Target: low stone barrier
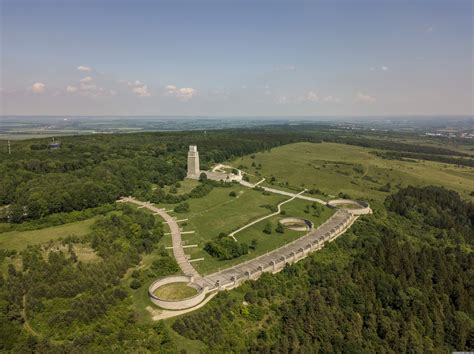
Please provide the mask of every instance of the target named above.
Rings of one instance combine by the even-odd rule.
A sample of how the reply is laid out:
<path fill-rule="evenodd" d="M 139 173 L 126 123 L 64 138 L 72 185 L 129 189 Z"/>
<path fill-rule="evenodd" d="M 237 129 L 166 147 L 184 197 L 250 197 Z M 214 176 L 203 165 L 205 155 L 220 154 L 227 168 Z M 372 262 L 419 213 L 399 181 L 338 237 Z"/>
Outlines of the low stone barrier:
<path fill-rule="evenodd" d="M 357 208 L 343 208 L 347 211 L 354 215 L 361 215 L 373 213 L 368 203 L 363 201 L 344 199 L 336 199 L 328 202 L 326 203 L 330 207 L 335 208 L 341 205 L 348 204 L 353 205 Z"/>
<path fill-rule="evenodd" d="M 291 230 L 298 231 L 308 231 L 312 229 L 314 225 L 311 221 L 303 218 L 295 217 L 285 217 L 287 218 L 283 218 L 278 221 L 281 225 Z"/>
<path fill-rule="evenodd" d="M 196 306 L 204 300 L 206 296 L 208 289 L 207 287 L 202 287 L 195 283 L 193 283 L 193 277 L 185 276 L 171 276 L 157 280 L 151 284 L 148 291 L 151 301 L 155 304 L 164 309 L 173 310 L 180 310 L 185 309 Z M 160 298 L 154 294 L 154 291 L 160 287 L 172 283 L 186 283 L 197 290 L 197 294 L 191 297 L 180 300 L 169 300 Z"/>

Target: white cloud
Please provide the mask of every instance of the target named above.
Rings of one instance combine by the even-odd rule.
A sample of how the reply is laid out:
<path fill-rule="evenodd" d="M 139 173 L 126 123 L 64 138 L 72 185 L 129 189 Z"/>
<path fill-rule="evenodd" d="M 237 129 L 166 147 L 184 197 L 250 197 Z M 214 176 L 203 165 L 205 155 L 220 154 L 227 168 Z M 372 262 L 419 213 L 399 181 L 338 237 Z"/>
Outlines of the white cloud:
<path fill-rule="evenodd" d="M 390 69 L 387 66 L 383 65 L 379 67 L 371 67 L 370 66 L 369 71 L 373 72 L 381 70 L 379 71 L 387 71 Z"/>
<path fill-rule="evenodd" d="M 143 85 L 141 86 L 137 86 L 133 88 L 132 87 L 132 92 L 136 94 L 141 97 L 150 97 L 151 95 L 148 91 L 147 85 Z"/>
<path fill-rule="evenodd" d="M 288 96 L 284 95 L 280 96 L 275 101 L 280 104 L 298 104 L 310 102 L 311 103 L 323 102 L 326 103 L 340 103 L 341 99 L 334 96 L 328 95 L 321 97 L 317 92 L 313 91 L 309 91 L 304 94 L 300 96 Z"/>
<path fill-rule="evenodd" d="M 196 89 L 187 87 L 183 88 L 178 88 L 174 85 L 167 85 L 165 88 L 165 95 L 170 96 L 176 97 L 182 100 L 188 100 L 192 98 L 197 95 L 197 93 Z"/>
<path fill-rule="evenodd" d="M 322 99 L 324 102 L 333 103 L 340 103 L 341 101 L 341 99 L 340 98 L 329 95 L 330 96 L 326 96 Z"/>
<path fill-rule="evenodd" d="M 68 85 L 66 89 L 67 92 L 69 93 L 73 93 L 77 91 L 79 89 L 76 86 Z"/>
<path fill-rule="evenodd" d="M 92 71 L 92 68 L 87 66 L 81 66 L 83 65 L 79 66 L 78 65 L 77 70 L 85 72 L 89 72 Z"/>
<path fill-rule="evenodd" d="M 88 83 L 93 81 L 93 78 L 90 76 L 88 76 L 83 78 L 79 81 L 82 83 Z"/>
<path fill-rule="evenodd" d="M 428 33 L 430 33 L 434 31 L 434 27 L 432 26 L 431 26 L 427 28 L 426 31 Z"/>
<path fill-rule="evenodd" d="M 286 96 L 281 96 L 277 98 L 277 103 L 282 104 L 284 104 L 291 103 L 291 99 L 290 99 Z"/>
<path fill-rule="evenodd" d="M 44 93 L 46 87 L 44 83 L 37 82 L 33 84 L 31 88 L 31 91 L 36 94 L 40 94 Z"/>
<path fill-rule="evenodd" d="M 282 95 L 276 98 L 276 102 L 280 104 L 291 104 L 314 103 L 320 103 L 318 102 L 327 103 L 340 103 L 341 99 L 337 97 L 331 95 L 321 96 L 316 92 L 311 90 L 302 95 L 296 96 L 290 96 Z"/>
<path fill-rule="evenodd" d="M 132 81 L 134 82 L 128 81 L 126 82 L 127 86 L 131 87 L 132 92 L 137 95 L 141 97 L 150 97 L 151 95 L 148 90 L 148 89 L 147 85 L 142 82 L 138 80 Z"/>
<path fill-rule="evenodd" d="M 99 96 L 102 96 L 106 94 L 105 89 L 94 84 L 89 84 L 81 83 L 80 86 L 80 92 L 79 92 L 82 96 L 86 96 L 95 98 Z"/>
<path fill-rule="evenodd" d="M 376 98 L 367 94 L 360 92 L 356 95 L 356 102 L 368 103 L 372 103 L 376 101 Z"/>
<path fill-rule="evenodd" d="M 306 95 L 304 99 L 304 101 L 313 102 L 319 102 L 320 99 L 318 94 L 317 93 L 313 91 L 309 91 Z"/>
<path fill-rule="evenodd" d="M 80 85 L 80 89 L 83 91 L 94 91 L 98 89 L 97 85 L 93 84 L 89 84 L 82 82 Z"/>

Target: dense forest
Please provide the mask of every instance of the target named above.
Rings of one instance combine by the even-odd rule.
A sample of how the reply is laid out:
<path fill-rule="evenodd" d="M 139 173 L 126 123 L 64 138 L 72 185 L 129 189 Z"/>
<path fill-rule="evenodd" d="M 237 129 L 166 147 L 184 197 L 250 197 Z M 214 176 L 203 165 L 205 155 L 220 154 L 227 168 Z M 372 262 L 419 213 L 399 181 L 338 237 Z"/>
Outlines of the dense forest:
<path fill-rule="evenodd" d="M 354 225 L 346 234 L 319 252 L 276 275 L 265 274 L 258 281 L 251 281 L 232 291 L 221 293 L 203 309 L 171 322 L 173 330 L 185 337 L 202 341 L 211 352 L 408 352 L 468 350 L 474 346 L 474 287 L 473 225 L 474 211 L 472 204 L 461 200 L 455 192 L 436 187 L 415 188 L 411 186 L 387 197 L 385 217 L 366 216 Z M 167 323 L 141 323 L 130 306 L 129 291 L 120 280 L 131 266 L 137 264 L 142 256 L 152 251 L 163 234 L 161 226 L 151 215 L 123 205 L 119 210 L 97 220 L 91 233 L 82 240 L 72 238 L 62 241 L 68 246 L 77 242 L 89 242 L 101 258 L 101 262 L 86 264 L 78 261 L 71 246 L 65 251 L 50 251 L 45 258 L 40 247 L 30 247 L 22 252 L 23 269 L 9 265 L 7 276 L 0 278 L 0 350 L 19 352 L 111 352 L 126 347 L 138 351 L 177 351 L 176 340 Z M 163 251 L 162 256 L 144 273 L 133 271 L 130 288 L 140 287 L 140 278 L 163 276 L 177 271 L 176 262 Z M 41 338 L 23 330 L 25 320 L 32 321 L 41 331 Z"/>
<path fill-rule="evenodd" d="M 36 219 L 55 213 L 76 211 L 94 207 L 115 201 L 119 196 L 132 194 L 139 195 L 150 191 L 152 183 L 162 186 L 172 184 L 182 180 L 186 174 L 186 157 L 189 144 L 195 144 L 199 146 L 202 167 L 239 156 L 265 150 L 279 145 L 302 141 L 318 142 L 320 140 L 308 133 L 300 131 L 289 134 L 283 130 L 255 130 L 196 132 L 159 133 L 134 134 L 110 136 L 106 135 L 98 136 L 63 137 L 61 149 L 49 150 L 46 142 L 40 143 L 35 140 L 15 144 L 12 155 L 3 154 L 0 164 L 0 205 L 9 205 L 0 209 L 0 219 L 16 223 L 29 219 Z"/>
<path fill-rule="evenodd" d="M 12 156 L 0 152 L 0 214 L 1 230 L 28 230 L 95 217 L 91 232 L 81 237 L 71 236 L 61 240 L 61 247 L 31 246 L 20 252 L 21 264 L 2 264 L 9 250 L 0 250 L 0 264 L 6 268 L 0 275 L 0 352 L 124 352 L 177 352 L 182 340 L 198 340 L 211 352 L 444 352 L 474 349 L 474 226 L 474 207 L 455 192 L 434 186 L 402 188 L 387 196 L 384 204 L 377 205 L 374 215 L 361 217 L 346 234 L 320 251 L 275 275 L 267 274 L 232 291 L 220 293 L 200 311 L 165 322 L 142 321 L 131 297 L 153 278 L 179 272 L 176 262 L 159 243 L 163 235 L 162 225 L 150 214 L 114 202 L 120 195 L 132 195 L 155 202 L 179 203 L 175 211 L 185 210 L 188 199 L 205 197 L 214 188 L 227 188 L 223 184 L 204 180 L 187 194 L 166 193 L 164 186 L 176 185 L 185 175 L 188 144 L 198 144 L 203 169 L 213 163 L 299 141 L 343 143 L 428 157 L 472 161 L 462 153 L 442 148 L 395 142 L 374 136 L 364 136 L 327 127 L 269 127 L 256 129 L 63 137 L 61 149 L 49 150 L 47 140 L 15 141 Z M 219 259 L 231 259 L 252 250 L 253 245 L 230 243 L 218 235 L 207 244 L 206 252 Z M 98 258 L 92 262 L 81 262 L 74 250 L 77 245 L 89 246 Z M 142 269 L 137 265 L 153 252 L 154 258 L 150 266 Z"/>
<path fill-rule="evenodd" d="M 470 350 L 474 347 L 474 289 L 471 284 L 474 277 L 474 256 L 472 252 L 474 232 L 473 224 L 474 210 L 472 204 L 460 200 L 456 193 L 439 188 L 406 188 L 386 200 L 390 211 L 387 220 L 379 221 L 372 217 L 366 217 L 355 225 L 346 235 L 312 258 L 287 268 L 276 276 L 267 275 L 236 290 L 236 294 L 221 294 L 206 310 L 178 319 L 172 327 L 186 337 L 201 340 L 216 351 L 285 352 L 407 352 Z M 431 209 L 440 212 L 426 217 Z M 330 262 L 322 254 L 326 252 L 330 254 Z M 405 205 L 411 212 L 405 212 Z"/>
<path fill-rule="evenodd" d="M 10 264 L 6 278 L 0 275 L 0 351 L 27 352 L 45 352 L 54 351 L 67 352 L 95 350 L 100 351 L 106 339 L 108 350 L 128 345 L 134 348 L 142 347 L 152 351 L 152 347 L 173 348 L 162 325 L 148 326 L 137 324 L 134 315 L 129 306 L 127 289 L 121 286 L 121 280 L 127 270 L 139 262 L 143 254 L 150 253 L 163 235 L 162 226 L 153 216 L 124 205 L 120 211 L 99 219 L 94 225 L 93 230 L 85 239 L 67 238 L 63 241 L 68 251 L 50 251 L 45 257 L 40 246 L 29 247 L 21 253 L 23 266 L 21 270 Z M 84 263 L 78 261 L 72 246 L 79 242 L 89 242 L 100 258 L 100 262 Z M 161 258 L 157 260 L 158 270 L 150 268 L 148 276 L 153 277 L 163 275 L 162 271 L 168 269 L 175 273 L 178 269 L 176 262 L 164 251 Z M 22 330 L 26 321 L 34 321 L 41 330 L 41 335 Z"/>

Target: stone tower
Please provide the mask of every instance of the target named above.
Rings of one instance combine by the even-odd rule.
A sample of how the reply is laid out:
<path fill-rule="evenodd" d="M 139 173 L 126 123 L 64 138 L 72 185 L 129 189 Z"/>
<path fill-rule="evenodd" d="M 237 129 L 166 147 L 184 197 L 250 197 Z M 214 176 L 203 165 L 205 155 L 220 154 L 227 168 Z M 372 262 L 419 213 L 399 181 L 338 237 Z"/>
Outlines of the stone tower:
<path fill-rule="evenodd" d="M 195 145 L 190 145 L 189 147 L 187 165 L 187 177 L 190 178 L 199 178 L 200 174 L 199 154 L 197 150 L 197 146 Z"/>

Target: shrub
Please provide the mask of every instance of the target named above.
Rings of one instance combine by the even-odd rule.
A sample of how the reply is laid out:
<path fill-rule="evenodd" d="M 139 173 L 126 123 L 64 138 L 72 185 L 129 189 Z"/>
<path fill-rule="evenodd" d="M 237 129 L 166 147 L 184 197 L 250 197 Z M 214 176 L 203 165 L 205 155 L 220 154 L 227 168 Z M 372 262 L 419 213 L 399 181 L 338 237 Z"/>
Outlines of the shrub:
<path fill-rule="evenodd" d="M 268 204 L 263 204 L 265 205 L 261 205 L 260 207 L 265 208 L 271 211 L 272 212 L 277 212 L 278 208 L 276 206 Z"/>
<path fill-rule="evenodd" d="M 269 222 L 267 222 L 267 223 L 263 231 L 263 232 L 267 234 L 271 234 L 272 232 L 272 224 Z"/>
<path fill-rule="evenodd" d="M 221 237 L 208 242 L 205 245 L 204 250 L 208 253 L 213 257 L 222 260 L 227 260 L 239 257 L 243 255 L 248 253 L 249 246 L 244 243 L 239 243 L 234 241 L 228 237 Z"/>
<path fill-rule="evenodd" d="M 140 288 L 142 284 L 141 283 L 138 279 L 135 278 L 131 281 L 130 286 L 132 289 L 136 289 Z"/>
<path fill-rule="evenodd" d="M 177 213 L 184 213 L 189 212 L 190 209 L 189 204 L 190 203 L 184 202 L 174 208 L 174 211 Z"/>
<path fill-rule="evenodd" d="M 275 230 L 277 233 L 284 233 L 284 226 L 283 228 L 282 224 L 278 223 L 278 224 Z"/>
<path fill-rule="evenodd" d="M 174 194 L 176 194 L 178 191 L 176 187 L 174 186 L 172 186 L 169 191 L 169 193 Z"/>

